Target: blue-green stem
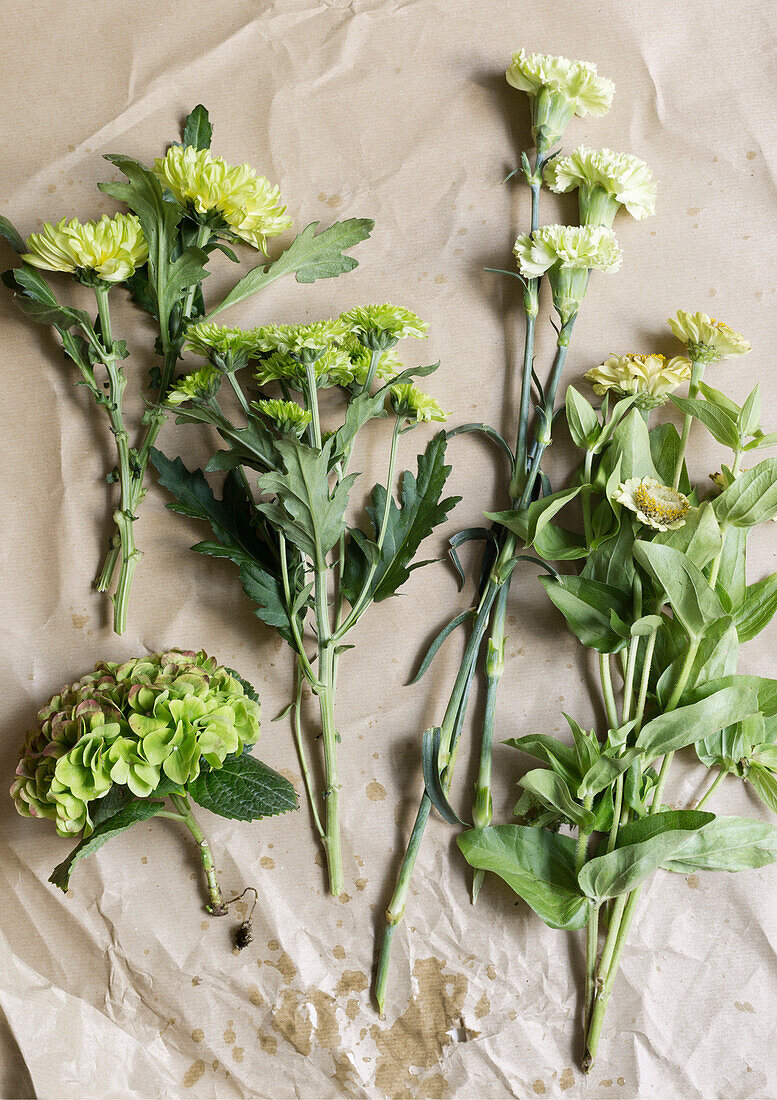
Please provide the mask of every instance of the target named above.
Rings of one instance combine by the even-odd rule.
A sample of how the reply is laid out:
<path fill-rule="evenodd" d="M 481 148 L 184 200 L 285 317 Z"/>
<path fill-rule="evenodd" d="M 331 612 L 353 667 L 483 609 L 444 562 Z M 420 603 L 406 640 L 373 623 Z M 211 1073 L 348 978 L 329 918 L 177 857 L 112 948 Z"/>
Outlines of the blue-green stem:
<path fill-rule="evenodd" d="M 697 803 L 695 809 L 700 810 L 709 800 L 716 791 L 725 778 L 728 773 L 725 768 L 720 767 L 716 776 L 704 794 Z"/>

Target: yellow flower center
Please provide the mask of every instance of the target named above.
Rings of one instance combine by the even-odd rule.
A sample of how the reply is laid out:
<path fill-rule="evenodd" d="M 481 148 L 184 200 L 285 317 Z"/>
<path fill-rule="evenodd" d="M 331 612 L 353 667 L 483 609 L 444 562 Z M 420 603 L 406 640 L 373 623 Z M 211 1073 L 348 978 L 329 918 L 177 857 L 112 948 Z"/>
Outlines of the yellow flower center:
<path fill-rule="evenodd" d="M 650 488 L 641 483 L 634 491 L 634 499 L 641 512 L 653 521 L 664 524 L 674 523 L 683 518 L 689 510 L 689 501 L 682 495 L 667 486 L 657 486 Z"/>

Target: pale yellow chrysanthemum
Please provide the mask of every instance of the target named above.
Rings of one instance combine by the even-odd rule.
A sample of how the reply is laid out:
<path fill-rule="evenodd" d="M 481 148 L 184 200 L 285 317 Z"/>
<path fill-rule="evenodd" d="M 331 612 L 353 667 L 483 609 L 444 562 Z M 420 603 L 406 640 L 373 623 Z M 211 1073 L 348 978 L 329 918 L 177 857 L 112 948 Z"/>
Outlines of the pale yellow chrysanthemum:
<path fill-rule="evenodd" d="M 407 383 L 391 387 L 390 392 L 390 397 L 393 410 L 399 416 L 413 419 L 417 422 L 439 421 L 444 422 L 449 414 L 444 412 L 437 401 L 411 383 Z"/>
<path fill-rule="evenodd" d="M 649 355 L 633 354 L 621 355 L 611 354 L 598 366 L 587 371 L 584 376 L 590 382 L 595 393 L 602 396 L 611 391 L 616 397 L 636 396 L 635 406 L 651 410 L 665 403 L 667 395 L 691 377 L 691 363 L 687 358 L 680 356 L 668 360 L 662 355 L 655 353 Z"/>
<path fill-rule="evenodd" d="M 258 176 L 248 164 L 233 166 L 206 150 L 199 150 L 186 146 L 171 146 L 165 157 L 155 160 L 154 171 L 160 180 L 195 218 L 217 231 L 221 222 L 235 235 L 259 250 L 266 251 L 266 238 L 278 236 L 292 225 L 292 219 L 286 215 L 278 187 L 273 187 L 265 177 Z"/>
<path fill-rule="evenodd" d="M 548 147 L 558 140 L 572 117 L 590 114 L 597 116 L 605 115 L 611 104 L 614 88 L 613 81 L 598 75 L 595 64 L 573 61 L 563 57 L 531 53 L 527 54 L 522 50 L 513 54 L 512 61 L 505 75 L 509 84 L 519 90 L 526 92 L 532 99 L 532 131 L 536 141 Z"/>
<path fill-rule="evenodd" d="M 546 166 L 544 174 L 548 186 L 556 193 L 563 193 L 578 188 L 583 224 L 596 224 L 611 225 L 621 204 L 637 221 L 654 214 L 657 188 L 648 165 L 637 156 L 614 152 L 606 148 L 598 151 L 580 147 L 570 155 L 555 159 Z"/>
<path fill-rule="evenodd" d="M 667 320 L 674 335 L 686 345 L 689 357 L 696 362 L 710 364 L 726 358 L 747 354 L 751 349 L 751 345 L 744 336 L 724 323 L 702 312 L 692 313 L 678 311 L 677 316 Z"/>
<path fill-rule="evenodd" d="M 76 219 L 63 219 L 55 225 L 47 222 L 40 233 L 31 234 L 27 241 L 28 252 L 21 257 L 25 262 L 39 269 L 83 274 L 110 283 L 123 282 L 148 260 L 148 249 L 139 220 L 135 215 L 118 213 L 112 217 L 105 215 L 98 221 L 90 221 L 82 224 Z"/>
<path fill-rule="evenodd" d="M 553 267 L 560 267 L 572 269 L 594 269 L 606 272 L 615 272 L 620 265 L 622 254 L 612 230 L 601 226 L 569 226 L 556 224 L 541 227 L 532 234 L 525 234 L 518 237 L 515 243 L 514 250 L 521 274 L 528 278 L 537 278 Z"/>
<path fill-rule="evenodd" d="M 651 477 L 633 477 L 621 484 L 614 495 L 614 499 L 635 513 L 640 522 L 659 531 L 674 530 L 684 525 L 686 515 L 690 507 L 690 501 L 683 494 Z"/>

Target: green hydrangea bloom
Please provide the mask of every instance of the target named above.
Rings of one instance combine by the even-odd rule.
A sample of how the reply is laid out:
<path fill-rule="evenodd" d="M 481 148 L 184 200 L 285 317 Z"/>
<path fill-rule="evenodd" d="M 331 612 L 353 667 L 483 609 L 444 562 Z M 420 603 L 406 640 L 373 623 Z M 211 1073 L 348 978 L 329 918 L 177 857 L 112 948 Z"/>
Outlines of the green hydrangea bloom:
<path fill-rule="evenodd" d="M 252 407 L 269 419 L 278 430 L 283 433 L 292 433 L 297 436 L 301 436 L 311 422 L 312 417 L 310 412 L 295 402 L 277 399 L 265 399 L 250 403 Z"/>
<path fill-rule="evenodd" d="M 94 671 L 56 695 L 39 711 L 37 724 L 24 743 L 11 793 L 20 815 L 51 819 L 61 836 L 88 835 L 92 829 L 91 807 L 117 785 L 127 787 L 136 797 L 149 797 L 165 778 L 180 788 L 198 777 L 204 760 L 211 769 L 219 769 L 228 755 L 238 753 L 258 740 L 261 710 L 236 677 L 203 652 L 171 651 L 117 663 L 99 663 Z"/>
<path fill-rule="evenodd" d="M 208 401 L 217 395 L 221 386 L 223 378 L 222 371 L 211 363 L 207 363 L 198 369 L 176 379 L 174 387 L 169 393 L 166 400 L 168 405 L 177 406 L 191 400 L 198 402 Z"/>
<path fill-rule="evenodd" d="M 426 421 L 446 421 L 449 414 L 445 413 L 436 400 L 411 383 L 407 383 L 391 387 L 390 397 L 393 410 L 398 415 L 417 422 Z"/>
<path fill-rule="evenodd" d="M 186 345 L 189 350 L 208 359 L 213 366 L 227 374 L 243 368 L 254 350 L 254 342 L 252 333 L 235 327 L 223 326 L 211 323 L 199 323 L 188 327 L 186 331 Z"/>

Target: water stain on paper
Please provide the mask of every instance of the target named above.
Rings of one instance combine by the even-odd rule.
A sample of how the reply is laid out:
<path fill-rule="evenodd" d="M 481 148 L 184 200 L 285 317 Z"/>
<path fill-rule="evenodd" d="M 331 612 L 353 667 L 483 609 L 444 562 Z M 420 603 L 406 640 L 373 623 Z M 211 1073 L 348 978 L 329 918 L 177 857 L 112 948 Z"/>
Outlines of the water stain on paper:
<path fill-rule="evenodd" d="M 375 1078 L 375 1086 L 392 1099 L 419 1096 L 446 1095 L 445 1080 L 439 1073 L 426 1080 L 413 1070 L 430 1070 L 438 1067 L 443 1050 L 452 1042 L 451 1028 L 459 1021 L 469 982 L 465 974 L 444 974 L 445 962 L 433 957 L 416 961 L 413 971 L 413 978 L 418 991 L 413 993 L 405 1011 L 388 1030 L 374 1024 L 369 1030 L 379 1052 Z"/>
<path fill-rule="evenodd" d="M 359 993 L 366 989 L 369 983 L 367 977 L 362 971 L 354 970 L 344 970 L 339 980 L 335 991 L 336 995 L 341 996 L 347 993 Z"/>
<path fill-rule="evenodd" d="M 386 796 L 386 791 L 384 786 L 376 780 L 374 780 L 367 784 L 366 791 L 367 795 L 370 800 L 375 802 L 385 800 Z"/>

